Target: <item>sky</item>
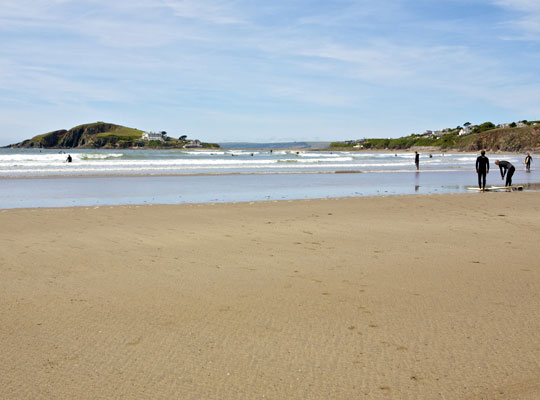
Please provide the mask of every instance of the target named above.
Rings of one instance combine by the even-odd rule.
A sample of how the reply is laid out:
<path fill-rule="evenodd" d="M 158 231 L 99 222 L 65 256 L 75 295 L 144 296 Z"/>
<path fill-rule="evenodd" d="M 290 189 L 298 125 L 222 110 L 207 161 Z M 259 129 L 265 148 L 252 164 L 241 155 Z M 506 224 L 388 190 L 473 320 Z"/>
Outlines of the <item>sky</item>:
<path fill-rule="evenodd" d="M 496 123 L 540 119 L 540 0 L 275 0 L 271 1 L 223 0 L 0 0 L 0 146 L 18 142 L 42 133 L 100 120 L 149 131 L 166 131 L 172 137 L 186 136 L 210 142 L 231 142 L 329 141 L 378 137 L 400 137 L 411 133 L 490 121 Z"/>

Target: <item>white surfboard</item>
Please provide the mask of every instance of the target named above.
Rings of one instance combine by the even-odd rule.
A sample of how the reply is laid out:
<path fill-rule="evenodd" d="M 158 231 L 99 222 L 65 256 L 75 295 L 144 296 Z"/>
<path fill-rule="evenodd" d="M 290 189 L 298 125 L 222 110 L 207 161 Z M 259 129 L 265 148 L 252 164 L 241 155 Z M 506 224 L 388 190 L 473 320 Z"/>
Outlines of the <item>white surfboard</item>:
<path fill-rule="evenodd" d="M 523 190 L 523 186 L 515 186 L 507 187 L 491 186 L 485 188 L 485 191 L 521 191 Z M 477 191 L 481 191 L 481 189 L 477 187 L 468 187 L 465 189 L 470 190 Z"/>

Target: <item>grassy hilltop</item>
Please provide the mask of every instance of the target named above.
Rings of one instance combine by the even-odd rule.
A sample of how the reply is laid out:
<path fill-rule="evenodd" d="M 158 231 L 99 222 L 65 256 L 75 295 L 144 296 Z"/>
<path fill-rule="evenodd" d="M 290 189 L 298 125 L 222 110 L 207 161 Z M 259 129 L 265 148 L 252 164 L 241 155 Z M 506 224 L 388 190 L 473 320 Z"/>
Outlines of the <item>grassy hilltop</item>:
<path fill-rule="evenodd" d="M 142 135 L 144 131 L 110 123 L 100 122 L 85 124 L 74 127 L 68 130 L 60 130 L 38 135 L 19 143 L 11 145 L 7 147 L 26 148 L 126 148 L 135 147 L 158 148 L 182 148 L 190 142 L 184 135 L 179 139 L 164 136 L 165 141 L 147 141 L 142 139 Z M 203 147 L 212 148 L 219 147 L 217 144 L 201 143 Z"/>
<path fill-rule="evenodd" d="M 497 127 L 489 122 L 471 127 L 471 133 L 460 135 L 461 127 L 446 130 L 437 135 L 433 134 L 416 134 L 394 139 L 374 139 L 354 140 L 342 142 L 334 142 L 330 144 L 330 149 L 365 150 L 373 149 L 380 150 L 401 150 L 419 147 L 432 147 L 433 149 L 467 151 L 477 151 L 483 149 L 490 151 L 511 151 L 511 152 L 540 150 L 540 121 L 533 121 L 522 124 L 526 126 L 519 127 L 514 123 L 506 127 Z"/>

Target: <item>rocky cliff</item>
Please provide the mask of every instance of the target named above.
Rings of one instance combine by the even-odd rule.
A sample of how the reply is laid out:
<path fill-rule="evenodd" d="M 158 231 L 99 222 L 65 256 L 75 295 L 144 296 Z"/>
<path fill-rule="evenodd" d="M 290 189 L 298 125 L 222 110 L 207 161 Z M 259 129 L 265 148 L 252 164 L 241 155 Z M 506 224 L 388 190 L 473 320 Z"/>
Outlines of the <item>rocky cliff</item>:
<path fill-rule="evenodd" d="M 11 145 L 8 147 L 27 148 L 106 148 L 127 147 L 132 146 L 139 141 L 142 135 L 143 131 L 109 123 L 101 122 L 81 125 L 68 130 L 59 130 L 39 135 L 19 143 Z"/>
<path fill-rule="evenodd" d="M 479 133 L 465 136 L 462 138 L 456 147 L 460 150 L 469 151 L 477 151 L 483 149 L 490 151 L 507 151 L 511 152 L 532 151 L 540 149 L 540 126 L 528 126 L 520 128 L 506 128 L 494 129 Z"/>

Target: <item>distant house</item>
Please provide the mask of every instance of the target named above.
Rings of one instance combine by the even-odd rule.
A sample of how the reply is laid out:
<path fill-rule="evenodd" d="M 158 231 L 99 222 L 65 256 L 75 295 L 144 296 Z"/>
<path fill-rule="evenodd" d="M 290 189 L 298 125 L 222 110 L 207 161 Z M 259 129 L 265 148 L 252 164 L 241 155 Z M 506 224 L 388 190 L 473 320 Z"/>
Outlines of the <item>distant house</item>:
<path fill-rule="evenodd" d="M 517 124 L 516 122 L 516 127 L 520 128 L 525 127 L 528 125 L 522 122 L 518 122 Z"/>
<path fill-rule="evenodd" d="M 473 131 L 472 130 L 470 126 L 467 126 L 463 128 L 459 131 L 459 135 L 461 135 L 459 136 L 469 134 Z"/>
<path fill-rule="evenodd" d="M 164 141 L 164 138 L 162 133 L 156 132 L 145 132 L 142 134 L 142 138 L 143 140 L 152 141 Z"/>
<path fill-rule="evenodd" d="M 199 148 L 203 147 L 200 141 L 196 139 L 194 140 L 192 140 L 185 145 L 184 144 L 184 148 Z"/>
<path fill-rule="evenodd" d="M 364 144 L 366 140 L 364 139 L 358 139 L 356 140 L 355 140 L 351 143 L 355 143 L 353 147 L 354 148 L 363 148 L 363 142 Z"/>

